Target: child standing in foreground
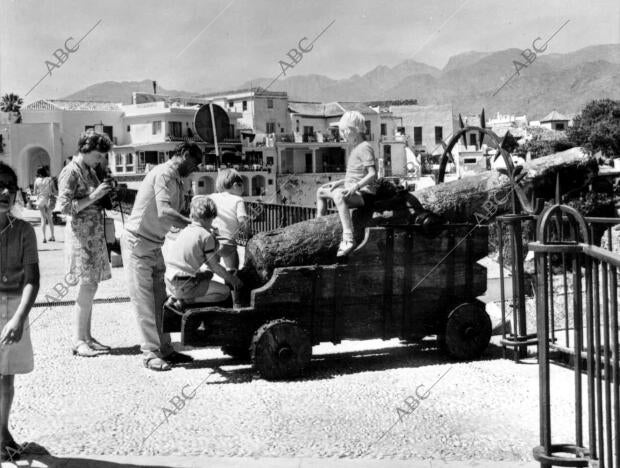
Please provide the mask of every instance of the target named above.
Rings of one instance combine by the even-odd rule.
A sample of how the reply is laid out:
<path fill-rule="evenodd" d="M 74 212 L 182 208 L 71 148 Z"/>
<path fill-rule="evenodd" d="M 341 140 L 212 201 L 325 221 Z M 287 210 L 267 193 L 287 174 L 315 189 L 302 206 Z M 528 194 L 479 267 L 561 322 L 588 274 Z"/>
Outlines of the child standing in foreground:
<path fill-rule="evenodd" d="M 333 199 L 339 214 L 342 226 L 342 239 L 336 256 L 344 256 L 351 252 L 355 246 L 353 232 L 353 226 L 350 209 L 364 206 L 367 200 L 374 198 L 376 177 L 375 158 L 373 147 L 365 139 L 366 126 L 364 117 L 359 111 L 346 111 L 339 121 L 339 128 L 342 136 L 352 148 L 347 163 L 345 178 L 322 186 L 317 191 L 317 217 L 325 216 L 326 212 L 326 199 Z"/>
<path fill-rule="evenodd" d="M 37 295 L 39 287 L 39 274 L 37 245 L 34 230 L 30 224 L 23 220 L 13 217 L 10 212 L 14 204 L 17 191 L 17 178 L 15 172 L 7 165 L 0 163 L 0 340 L 0 459 L 4 461 L 17 459 L 22 449 L 14 440 L 9 430 L 9 416 L 14 394 L 14 375 L 28 373 L 33 370 L 33 354 L 28 323 L 28 316 Z"/>
<path fill-rule="evenodd" d="M 219 264 L 219 259 L 217 255 L 218 242 L 212 230 L 212 224 L 218 213 L 214 202 L 206 196 L 196 196 L 192 199 L 190 217 L 192 222 L 180 231 L 175 239 L 166 241 L 163 251 L 164 260 L 166 265 L 165 283 L 173 298 L 180 300 L 180 304 L 195 302 L 220 302 L 226 299 L 230 293 L 230 289 L 224 284 L 212 280 L 213 274 L 217 274 L 235 289 L 241 288 L 243 283 Z"/>
<path fill-rule="evenodd" d="M 217 208 L 217 217 L 213 223 L 213 227 L 217 229 L 218 235 L 218 239 L 221 244 L 218 254 L 224 261 L 226 268 L 230 271 L 236 271 L 239 267 L 239 259 L 237 249 L 236 235 L 240 233 L 245 234 L 247 215 L 243 198 L 243 180 L 237 171 L 233 169 L 224 169 L 219 172 L 216 181 L 216 188 L 217 192 L 208 196 L 214 201 Z"/>

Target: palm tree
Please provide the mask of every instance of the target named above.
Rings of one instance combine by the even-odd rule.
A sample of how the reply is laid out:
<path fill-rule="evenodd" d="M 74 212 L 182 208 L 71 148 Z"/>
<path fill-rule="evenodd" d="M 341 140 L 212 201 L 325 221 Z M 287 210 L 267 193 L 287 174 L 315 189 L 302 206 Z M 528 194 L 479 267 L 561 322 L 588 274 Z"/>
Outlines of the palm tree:
<path fill-rule="evenodd" d="M 10 93 L 2 96 L 0 100 L 0 111 L 5 112 L 12 114 L 16 117 L 15 123 L 20 123 L 22 117 L 20 112 L 21 106 L 23 103 L 23 99 L 16 94 Z"/>

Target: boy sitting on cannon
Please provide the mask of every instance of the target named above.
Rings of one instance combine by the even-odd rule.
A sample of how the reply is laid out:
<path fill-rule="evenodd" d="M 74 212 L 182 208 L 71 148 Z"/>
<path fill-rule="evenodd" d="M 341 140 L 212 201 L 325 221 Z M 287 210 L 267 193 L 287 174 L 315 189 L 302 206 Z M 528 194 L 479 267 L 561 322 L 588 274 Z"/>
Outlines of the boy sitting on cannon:
<path fill-rule="evenodd" d="M 326 199 L 333 199 L 339 214 L 342 226 L 342 239 L 336 256 L 344 256 L 351 252 L 355 246 L 353 231 L 353 226 L 350 209 L 358 208 L 370 203 L 374 196 L 375 192 L 376 171 L 375 166 L 375 157 L 373 148 L 365 139 L 366 128 L 364 116 L 358 111 L 348 111 L 343 114 L 338 124 L 342 136 L 352 147 L 347 163 L 346 173 L 344 179 L 323 185 L 317 191 L 317 217 L 325 216 L 326 212 Z"/>

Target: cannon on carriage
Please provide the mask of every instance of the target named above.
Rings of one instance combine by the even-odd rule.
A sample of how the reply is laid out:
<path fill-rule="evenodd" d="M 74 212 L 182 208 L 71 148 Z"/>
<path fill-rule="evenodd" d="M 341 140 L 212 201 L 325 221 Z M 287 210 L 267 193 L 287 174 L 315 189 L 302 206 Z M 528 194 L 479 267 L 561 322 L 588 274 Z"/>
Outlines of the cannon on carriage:
<path fill-rule="evenodd" d="M 194 347 L 221 346 L 226 353 L 241 359 L 250 359 L 258 372 L 266 379 L 287 379 L 300 375 L 310 363 L 313 345 L 323 342 L 338 343 L 342 340 L 386 339 L 399 338 L 410 340 L 436 334 L 451 357 L 464 360 L 478 358 L 488 345 L 491 333 L 491 322 L 482 304 L 476 298 L 486 291 L 486 269 L 475 262 L 487 254 L 488 231 L 486 227 L 467 224 L 444 225 L 439 234 L 429 235 L 422 226 L 408 224 L 365 228 L 363 241 L 343 263 L 282 267 L 276 268 L 267 282 L 249 293 L 242 307 L 233 308 L 231 304 L 194 304 L 182 310 L 164 306 L 164 332 L 181 332 L 181 343 Z"/>

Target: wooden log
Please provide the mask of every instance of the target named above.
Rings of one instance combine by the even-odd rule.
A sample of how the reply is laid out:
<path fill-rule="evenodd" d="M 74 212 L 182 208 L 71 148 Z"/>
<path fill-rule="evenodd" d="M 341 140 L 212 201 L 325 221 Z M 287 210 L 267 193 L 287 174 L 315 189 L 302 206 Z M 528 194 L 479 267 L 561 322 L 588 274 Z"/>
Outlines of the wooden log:
<path fill-rule="evenodd" d="M 510 211 L 512 205 L 508 202 L 510 190 L 509 177 L 494 170 L 409 193 L 386 183 L 381 184 L 377 193 L 377 198 L 372 211 L 361 209 L 355 210 L 353 216 L 355 237 L 358 243 L 362 240 L 365 227 L 410 224 L 427 225 L 427 229 L 418 235 L 431 239 L 438 236 L 444 223 L 480 222 L 479 213 L 488 213 L 483 205 L 499 200 L 507 200 L 503 205 L 496 205 L 495 215 Z M 337 250 L 342 231 L 338 215 L 334 214 L 318 219 L 301 222 L 284 228 L 258 234 L 251 239 L 246 246 L 245 263 L 240 275 L 243 281 L 251 287 L 266 283 L 275 267 L 335 263 Z M 538 197 L 547 199 L 552 198 L 555 190 L 556 174 L 560 176 L 560 184 L 563 192 L 586 184 L 597 172 L 598 166 L 594 158 L 588 156 L 579 148 L 575 148 L 526 163 L 523 169 L 525 176 L 520 183 L 529 198 L 533 193 Z"/>
<path fill-rule="evenodd" d="M 510 182 L 508 176 L 493 170 L 413 192 L 412 194 L 423 208 L 452 222 L 479 222 L 475 214 L 489 212 L 482 206 L 486 203 L 493 203 L 497 208 L 495 215 L 511 211 L 510 194 Z M 556 175 L 559 175 L 561 194 L 587 184 L 598 171 L 598 165 L 595 159 L 585 154 L 581 148 L 573 148 L 566 151 L 533 160 L 523 166 L 524 178 L 518 183 L 523 189 L 527 198 L 531 200 L 532 195 L 547 200 L 553 198 L 555 193 Z M 495 203 L 506 200 L 503 204 Z"/>

